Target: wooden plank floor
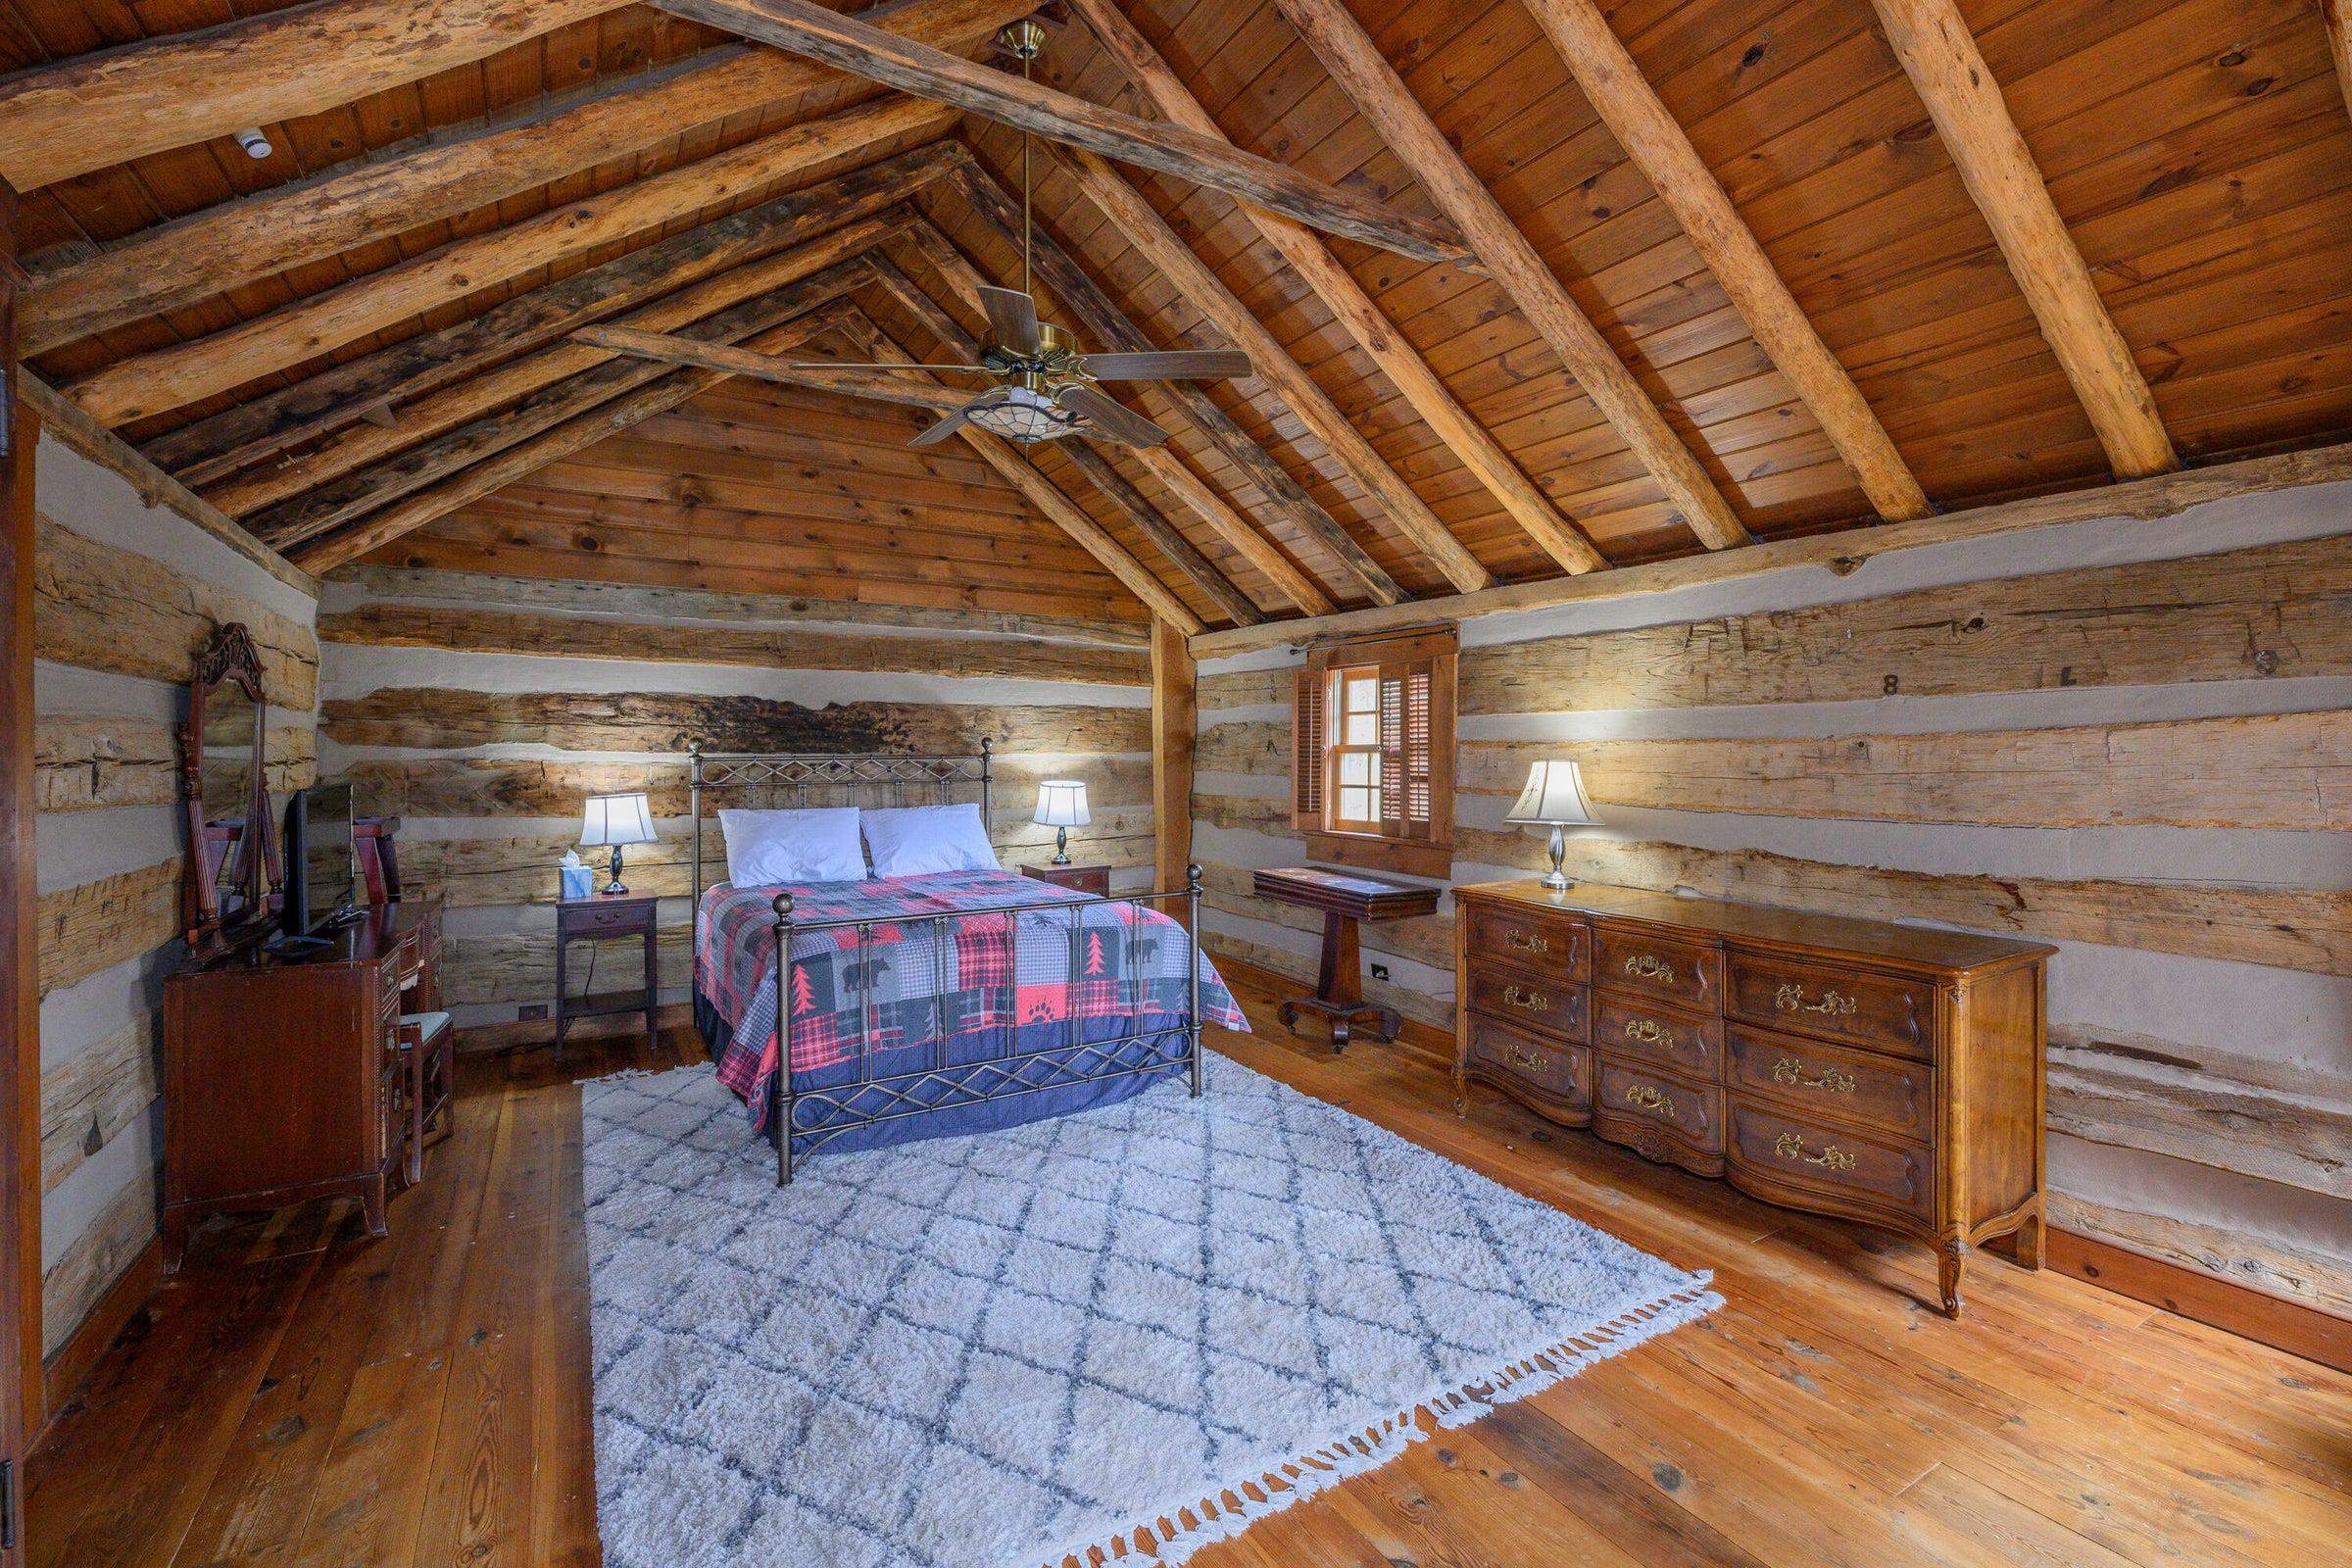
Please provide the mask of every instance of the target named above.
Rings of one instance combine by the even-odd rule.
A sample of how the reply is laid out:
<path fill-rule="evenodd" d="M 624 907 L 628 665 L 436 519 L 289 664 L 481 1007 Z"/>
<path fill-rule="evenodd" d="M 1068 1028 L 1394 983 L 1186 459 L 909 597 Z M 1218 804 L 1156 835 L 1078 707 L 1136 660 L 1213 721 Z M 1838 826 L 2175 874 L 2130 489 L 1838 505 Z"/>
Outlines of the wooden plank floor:
<path fill-rule="evenodd" d="M 1444 1075 L 1413 1056 L 1360 1045 L 1344 1057 L 1264 1034 L 1218 1039 L 1220 1049 L 1687 1266 L 1712 1268 L 1729 1307 L 1297 1507 L 1194 1559 L 1202 1568 L 1467 1568 L 1471 1565 L 1787 1564 L 1791 1568 L 1929 1563 L 2343 1565 L 2352 1536 L 2352 1379 L 2059 1276 L 1983 1262 L 1958 1325 L 1929 1309 L 1935 1269 L 1923 1249 L 1791 1216 L 1542 1124 L 1481 1092 L 1466 1125 L 1451 1114 Z M 596 1562 L 576 1091 L 541 1053 L 464 1064 L 460 1133 L 434 1152 L 425 1185 L 395 1201 L 389 1240 L 368 1244 L 348 1214 L 318 1206 L 206 1232 L 183 1270 L 105 1355 L 29 1465 L 29 1559 L 38 1566 L 575 1564 Z M 576 1054 L 575 1075 L 669 1064 L 700 1048 L 678 1038 Z"/>

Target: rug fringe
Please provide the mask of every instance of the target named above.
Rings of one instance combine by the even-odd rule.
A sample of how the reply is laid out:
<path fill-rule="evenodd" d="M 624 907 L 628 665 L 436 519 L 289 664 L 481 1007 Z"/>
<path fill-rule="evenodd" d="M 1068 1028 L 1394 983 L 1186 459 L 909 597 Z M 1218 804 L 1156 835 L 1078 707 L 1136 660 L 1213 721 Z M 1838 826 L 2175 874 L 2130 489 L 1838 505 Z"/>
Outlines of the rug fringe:
<path fill-rule="evenodd" d="M 1098 1549 L 1106 1558 L 1135 1554 L 1176 1568 L 1200 1549 L 1242 1533 L 1253 1523 L 1355 1476 L 1380 1468 L 1434 1433 L 1421 1425 L 1425 1414 L 1439 1431 L 1470 1424 L 1499 1406 L 1545 1391 L 1593 1363 L 1614 1356 L 1723 1306 L 1724 1298 L 1710 1288 L 1675 1293 L 1632 1309 L 1557 1344 L 1511 1360 L 1489 1376 L 1429 1396 L 1316 1450 L 1167 1515 L 1141 1522 L 1108 1538 L 1068 1546 L 1045 1559 L 1044 1568 L 1057 1568 L 1072 1560 L 1086 1565 Z"/>

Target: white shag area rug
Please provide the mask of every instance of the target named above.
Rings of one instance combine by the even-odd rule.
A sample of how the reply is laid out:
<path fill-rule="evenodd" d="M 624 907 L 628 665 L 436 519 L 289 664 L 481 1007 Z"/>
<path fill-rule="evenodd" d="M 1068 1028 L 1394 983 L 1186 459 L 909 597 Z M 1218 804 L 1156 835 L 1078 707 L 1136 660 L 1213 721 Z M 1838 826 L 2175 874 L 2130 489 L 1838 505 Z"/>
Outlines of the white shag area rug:
<path fill-rule="evenodd" d="M 1169 1081 L 1120 1104 L 1015 1129 L 807 1160 L 789 1190 L 774 1187 L 772 1150 L 750 1137 L 740 1104 L 704 1067 L 583 1086 L 599 1512 L 610 1568 L 1036 1568 L 1099 1544 L 1171 1562 L 1427 1436 L 1414 1412 L 1456 1426 L 1720 1305 L 1708 1283 L 1329 1104 L 1213 1054 L 1201 1100 Z"/>

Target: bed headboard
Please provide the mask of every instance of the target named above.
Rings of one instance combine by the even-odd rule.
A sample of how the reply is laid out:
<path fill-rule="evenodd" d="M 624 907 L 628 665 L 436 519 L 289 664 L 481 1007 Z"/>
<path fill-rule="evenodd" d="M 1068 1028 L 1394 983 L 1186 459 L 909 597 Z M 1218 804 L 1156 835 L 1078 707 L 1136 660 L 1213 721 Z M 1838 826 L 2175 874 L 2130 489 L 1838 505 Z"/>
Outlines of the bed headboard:
<path fill-rule="evenodd" d="M 698 905 L 705 886 L 704 831 L 707 814 L 724 807 L 770 808 L 858 806 L 876 808 L 953 804 L 976 798 L 984 824 L 992 822 L 993 741 L 983 737 L 978 753 L 951 756 L 827 753 L 713 753 L 693 742 L 687 752 L 692 837 L 693 890 Z"/>

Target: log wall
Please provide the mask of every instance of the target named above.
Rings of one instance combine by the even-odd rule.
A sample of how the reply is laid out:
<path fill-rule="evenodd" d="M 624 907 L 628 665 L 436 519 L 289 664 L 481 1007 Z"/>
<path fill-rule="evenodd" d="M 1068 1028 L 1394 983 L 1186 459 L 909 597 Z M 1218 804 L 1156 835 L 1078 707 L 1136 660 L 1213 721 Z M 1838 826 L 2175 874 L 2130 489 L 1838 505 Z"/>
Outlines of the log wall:
<path fill-rule="evenodd" d="M 592 793 L 648 790 L 662 839 L 628 853 L 628 885 L 662 895 L 664 1000 L 687 998 L 691 885 L 684 748 L 697 739 L 712 750 L 962 754 L 991 738 L 996 756 L 993 835 L 1004 863 L 1050 859 L 1053 833 L 1029 822 L 1041 778 L 1086 779 L 1095 822 L 1072 833 L 1073 858 L 1112 864 L 1116 890 L 1141 891 L 1152 866 L 1149 658 L 1139 629 L 1112 622 L 868 607 L 786 597 L 370 566 L 329 582 L 323 603 L 320 764 L 329 776 L 350 779 L 361 810 L 401 815 L 401 868 L 411 887 L 447 901 L 444 992 L 464 1027 L 512 1024 L 552 1003 L 556 864 L 578 837 L 583 798 Z M 573 990 L 633 988 L 637 955 L 618 946 L 574 949 Z M 706 829 L 707 881 L 724 879 L 724 849 L 713 821 Z M 590 951 L 601 954 L 598 975 L 583 972 Z"/>
<path fill-rule="evenodd" d="M 202 521 L 143 501 L 130 479 L 46 432 L 35 455 L 37 520 L 35 625 L 36 760 L 40 1016 L 43 1348 L 54 1355 L 156 1236 L 163 1117 L 160 1026 L 162 979 L 178 960 L 180 828 L 176 813 L 175 733 L 195 654 L 218 623 L 244 621 L 261 653 L 271 707 L 269 751 L 274 789 L 307 787 L 315 778 L 318 659 L 312 595 Z"/>
<path fill-rule="evenodd" d="M 2117 518 L 1876 558 L 1846 576 L 1809 566 L 1690 590 L 1593 601 L 1462 623 L 1455 882 L 1524 875 L 1547 865 L 1543 833 L 1501 821 L 1535 758 L 1579 760 L 1603 825 L 1572 834 L 1568 871 L 1581 879 L 1967 928 L 2053 942 L 2049 1125 L 2055 1223 L 2296 1298 L 2352 1312 L 2352 484 L 2210 503 L 2159 523 Z M 1312 976 L 1313 921 L 1250 897 L 1250 870 L 1302 858 L 1286 805 L 1294 647 L 1202 662 L 1194 853 L 1208 868 L 1211 944 L 1300 977 Z M 1434 1024 L 1451 1021 L 1450 908 L 1432 918 L 1365 928 L 1371 994 Z"/>

